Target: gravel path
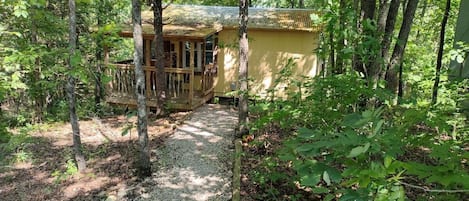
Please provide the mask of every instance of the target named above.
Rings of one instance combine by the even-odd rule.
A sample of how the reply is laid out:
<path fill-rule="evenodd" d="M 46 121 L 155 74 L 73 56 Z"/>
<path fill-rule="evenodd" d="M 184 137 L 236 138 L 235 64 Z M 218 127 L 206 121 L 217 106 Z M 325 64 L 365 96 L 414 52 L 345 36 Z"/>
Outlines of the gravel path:
<path fill-rule="evenodd" d="M 158 159 L 153 163 L 157 165 L 158 171 L 154 173 L 152 179 L 147 182 L 146 192 L 140 196 L 142 200 L 180 201 L 185 200 L 195 201 L 218 200 L 226 201 L 231 199 L 232 161 L 234 145 L 233 146 L 234 129 L 237 122 L 236 112 L 225 106 L 213 105 L 204 105 L 196 110 L 182 125 L 177 128 L 176 132 L 167 139 L 162 147 L 156 150 L 153 150 Z"/>

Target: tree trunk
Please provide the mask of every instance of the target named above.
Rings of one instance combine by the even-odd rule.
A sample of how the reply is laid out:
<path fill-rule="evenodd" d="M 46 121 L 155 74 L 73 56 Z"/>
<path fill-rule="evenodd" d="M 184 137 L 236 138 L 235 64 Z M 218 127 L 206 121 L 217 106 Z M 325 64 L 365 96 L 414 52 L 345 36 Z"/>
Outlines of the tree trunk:
<path fill-rule="evenodd" d="M 133 26 L 134 52 L 135 75 L 136 77 L 136 87 L 135 92 L 137 97 L 138 117 L 137 129 L 138 131 L 138 141 L 140 146 L 139 152 L 139 156 L 137 164 L 138 174 L 140 177 L 144 177 L 151 176 L 150 152 L 149 150 L 147 128 L 146 98 L 145 95 L 145 76 L 142 64 L 143 60 L 143 40 L 141 20 L 141 7 L 140 0 L 132 0 L 132 18 Z"/>
<path fill-rule="evenodd" d="M 247 33 L 248 13 L 248 6 L 246 0 L 239 0 L 239 18 L 240 22 L 239 33 L 239 49 L 240 47 L 239 54 L 240 58 L 239 59 L 240 62 L 239 67 L 239 78 L 240 89 L 239 87 L 240 92 L 239 97 L 239 132 L 238 137 L 249 133 L 248 124 L 249 120 L 248 113 L 248 52 L 249 50 Z"/>
<path fill-rule="evenodd" d="M 340 33 L 338 37 L 337 38 L 338 42 L 337 43 L 337 56 L 336 63 L 335 74 L 342 74 L 344 71 L 344 58 L 343 51 L 345 47 L 345 37 L 344 33 Z M 346 30 L 345 26 L 347 18 L 346 14 L 347 6 L 347 1 L 345 0 L 340 0 L 339 5 L 339 29 L 342 30 Z"/>
<path fill-rule="evenodd" d="M 85 157 L 82 151 L 80 132 L 78 120 L 76 112 L 75 89 L 75 80 L 73 76 L 69 74 L 68 77 L 67 88 L 66 86 L 69 103 L 70 122 L 72 129 L 72 133 L 73 145 L 75 156 L 75 161 L 79 171 L 82 172 L 86 169 L 86 164 Z M 69 72 L 74 71 L 74 63 L 72 60 L 75 54 L 77 37 L 76 28 L 76 13 L 75 0 L 69 0 L 69 53 L 69 59 L 68 64 Z"/>
<path fill-rule="evenodd" d="M 102 44 L 101 37 L 99 36 L 97 37 L 96 38 L 96 50 L 95 54 L 96 60 L 96 67 L 94 75 L 95 77 L 95 86 L 94 91 L 95 101 L 95 105 L 94 109 L 96 114 L 100 117 L 102 113 L 101 108 L 101 100 L 103 99 L 104 93 L 104 88 L 102 84 L 102 80 L 101 80 L 103 68 L 103 58 L 102 53 L 103 55 L 103 49 L 104 49 Z M 103 2 L 98 0 L 97 4 L 98 4 L 96 9 L 97 13 L 97 25 L 99 29 L 102 25 L 102 21 L 103 21 L 100 13 L 106 12 L 103 9 Z"/>
<path fill-rule="evenodd" d="M 360 12 L 358 28 L 358 33 L 364 36 L 369 36 L 373 34 L 370 30 L 368 30 L 364 29 L 363 24 L 364 24 L 366 20 L 373 20 L 374 18 L 376 7 L 376 1 L 374 0 L 361 0 L 360 3 Z M 363 58 L 363 56 L 372 56 L 370 55 L 363 55 L 355 54 L 354 57 L 354 69 L 360 72 L 364 73 L 364 74 L 369 80 L 370 76 L 369 67 L 370 65 L 369 58 Z M 361 43 L 367 43 L 367 37 L 364 37 Z M 362 62 L 364 61 L 369 61 L 366 63 Z"/>
<path fill-rule="evenodd" d="M 42 84 L 39 83 L 41 72 L 42 71 L 39 57 L 35 58 L 35 64 L 33 73 L 32 77 L 34 85 L 34 92 L 35 92 L 33 96 L 34 98 L 35 110 L 35 122 L 38 123 L 42 123 L 43 119 L 43 112 L 45 103 L 44 96 L 45 98 L 44 93 L 45 91 L 43 89 Z M 32 22 L 31 31 L 31 44 L 36 45 L 38 45 L 37 26 L 33 23 Z"/>
<path fill-rule="evenodd" d="M 334 31 L 332 27 L 329 31 L 329 43 L 330 49 L 329 56 L 329 60 L 331 72 L 332 74 L 336 74 L 337 72 L 335 60 L 335 55 L 334 38 Z"/>
<path fill-rule="evenodd" d="M 437 102 L 440 77 L 442 64 L 442 60 L 444 48 L 445 36 L 445 32 L 449 14 L 451 4 L 451 0 L 447 0 L 446 2 L 446 6 L 442 22 L 441 24 L 440 39 L 438 52 L 435 79 L 433 88 L 432 99 L 432 104 L 436 104 Z"/>
<path fill-rule="evenodd" d="M 424 22 L 424 18 L 427 10 L 428 4 L 428 0 L 424 0 L 423 3 L 419 18 L 420 18 L 420 22 L 421 22 L 419 27 L 423 27 Z M 422 40 L 420 40 L 421 29 L 418 29 L 416 36 L 416 39 L 419 41 L 426 41 L 425 39 L 427 35 L 428 34 L 424 34 L 424 39 Z"/>
<path fill-rule="evenodd" d="M 305 8 L 304 0 L 299 0 L 299 8 Z"/>
<path fill-rule="evenodd" d="M 401 63 L 401 65 L 399 67 L 399 78 L 398 89 L 397 100 L 398 102 L 396 103 L 400 104 L 403 96 L 404 81 L 403 78 L 403 63 Z"/>
<path fill-rule="evenodd" d="M 164 49 L 163 30 L 162 32 L 163 26 L 163 22 L 162 13 L 163 9 L 161 0 L 153 0 L 154 27 L 155 36 L 154 37 L 154 45 L 156 56 L 156 60 L 155 64 L 156 70 L 157 82 L 156 86 L 157 90 L 157 99 L 158 97 L 157 104 L 158 104 L 157 111 L 157 115 L 161 115 L 164 114 L 164 103 L 166 99 L 167 92 L 166 83 L 166 77 L 164 71 L 165 66 L 164 55 Z"/>
<path fill-rule="evenodd" d="M 360 1 L 356 0 L 358 1 L 353 1 L 353 8 L 356 13 L 355 18 L 354 16 L 355 21 L 354 22 L 355 26 L 355 30 L 358 35 L 362 33 L 362 28 L 360 22 L 361 22 L 363 18 L 362 13 L 360 7 Z M 354 53 L 352 56 L 352 66 L 354 70 L 361 73 L 366 74 L 365 70 L 363 67 L 363 63 L 361 62 L 361 58 L 357 51 L 354 51 Z M 359 40 L 354 40 L 353 43 L 353 47 L 358 47 L 360 42 Z"/>
<path fill-rule="evenodd" d="M 399 9 L 400 4 L 400 0 L 392 0 L 390 4 L 390 5 L 387 18 L 383 36 L 383 39 L 381 43 L 381 51 L 382 57 L 385 63 L 385 64 L 389 63 L 389 58 L 390 46 L 392 41 L 392 37 L 395 27 L 395 25 Z"/>
<path fill-rule="evenodd" d="M 403 56 L 408 38 L 411 28 L 417 6 L 419 0 L 409 0 L 406 7 L 404 16 L 402 24 L 394 50 L 390 61 L 388 65 L 388 70 L 386 73 L 387 88 L 392 91 L 396 96 L 398 92 L 398 72 L 396 68 L 400 66 Z M 397 99 L 395 99 L 394 103 L 397 104 Z"/>
<path fill-rule="evenodd" d="M 377 30 L 375 34 L 374 32 L 374 38 L 375 38 L 379 41 L 383 41 L 384 33 L 386 27 L 386 23 L 389 11 L 390 5 L 390 1 L 392 0 L 380 0 L 379 3 L 379 10 L 377 18 Z M 381 54 L 382 50 L 385 47 L 381 46 L 380 50 L 380 54 L 377 54 L 371 55 L 371 62 L 368 68 L 370 79 L 372 83 L 373 88 L 376 88 L 378 84 L 383 67 L 383 58 Z"/>
<path fill-rule="evenodd" d="M 295 1 L 297 0 L 290 0 L 290 8 L 295 8 Z"/>

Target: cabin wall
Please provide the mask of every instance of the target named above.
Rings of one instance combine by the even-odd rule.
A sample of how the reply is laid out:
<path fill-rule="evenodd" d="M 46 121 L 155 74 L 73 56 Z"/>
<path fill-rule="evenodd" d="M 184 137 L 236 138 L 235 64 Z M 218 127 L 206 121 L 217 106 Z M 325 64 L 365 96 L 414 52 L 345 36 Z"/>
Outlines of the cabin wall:
<path fill-rule="evenodd" d="M 278 77 L 278 73 L 286 64 L 289 58 L 293 58 L 297 65 L 293 69 L 293 75 L 299 79 L 303 76 L 313 77 L 319 74 L 318 58 L 314 52 L 318 47 L 319 39 L 319 33 L 314 32 L 258 30 L 248 30 L 249 48 L 249 59 L 248 72 L 250 80 L 250 92 L 260 97 L 266 97 L 268 89 L 274 88 L 274 82 Z M 231 96 L 228 92 L 232 91 L 233 86 L 237 83 L 239 61 L 238 38 L 238 30 L 233 29 L 229 30 L 224 30 L 219 33 L 219 43 L 221 50 L 218 56 L 218 74 L 215 78 L 215 96 L 226 97 Z M 290 90 L 294 88 L 293 86 L 288 86 L 281 84 L 276 87 L 276 97 L 287 97 L 285 89 Z"/>

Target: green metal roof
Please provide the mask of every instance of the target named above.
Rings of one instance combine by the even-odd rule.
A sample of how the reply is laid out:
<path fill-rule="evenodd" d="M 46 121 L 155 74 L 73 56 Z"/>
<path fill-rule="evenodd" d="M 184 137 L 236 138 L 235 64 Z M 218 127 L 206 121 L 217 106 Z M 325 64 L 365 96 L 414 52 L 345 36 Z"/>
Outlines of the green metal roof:
<path fill-rule="evenodd" d="M 165 36 L 172 36 L 199 37 L 205 34 L 219 31 L 222 29 L 236 29 L 239 25 L 239 7 L 233 7 L 206 6 L 184 5 L 169 5 L 163 12 L 164 23 L 163 30 Z M 311 19 L 311 15 L 317 13 L 313 10 L 309 9 L 283 9 L 261 8 L 249 8 L 249 12 L 248 29 L 258 29 L 292 31 L 305 31 L 312 32 L 319 31 L 320 26 L 314 24 Z M 142 22 L 144 34 L 153 34 L 153 11 L 142 11 Z M 132 33 L 131 26 L 125 26 L 123 32 Z"/>

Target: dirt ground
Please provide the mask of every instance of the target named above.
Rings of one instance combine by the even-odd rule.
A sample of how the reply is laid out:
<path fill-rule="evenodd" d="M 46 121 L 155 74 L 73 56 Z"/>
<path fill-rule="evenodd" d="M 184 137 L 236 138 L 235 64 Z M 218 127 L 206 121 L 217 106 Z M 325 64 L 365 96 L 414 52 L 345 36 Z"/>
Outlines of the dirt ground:
<path fill-rule="evenodd" d="M 123 137 L 122 132 L 136 121 L 136 117 L 128 118 L 122 115 L 98 119 L 98 118 L 80 121 L 80 128 L 82 141 L 87 159 L 87 170 L 84 174 L 74 173 L 73 168 L 67 168 L 67 163 L 71 164 L 73 156 L 71 136 L 71 128 L 69 123 L 61 123 L 50 126 L 45 126 L 37 131 L 30 133 L 31 138 L 30 142 L 22 146 L 22 150 L 15 150 L 16 154 L 22 153 L 21 160 L 9 166 L 0 167 L 0 200 L 8 201 L 29 200 L 115 200 L 125 195 L 127 189 L 138 181 L 135 175 L 134 162 L 138 146 L 136 140 L 138 135 L 134 127 Z M 185 112 L 172 113 L 167 117 L 158 119 L 150 116 L 148 130 L 151 149 L 160 146 L 167 136 L 172 134 L 176 124 L 182 122 L 189 113 Z M 152 153 L 152 161 L 157 160 Z"/>

